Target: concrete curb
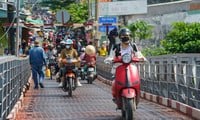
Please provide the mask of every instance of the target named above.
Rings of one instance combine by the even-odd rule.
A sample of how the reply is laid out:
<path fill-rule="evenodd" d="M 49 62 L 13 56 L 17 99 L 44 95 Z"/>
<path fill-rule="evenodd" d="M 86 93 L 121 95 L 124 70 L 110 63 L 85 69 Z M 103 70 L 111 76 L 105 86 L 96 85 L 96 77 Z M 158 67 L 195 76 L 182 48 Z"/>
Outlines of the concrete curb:
<path fill-rule="evenodd" d="M 141 98 L 157 103 L 159 103 L 160 104 L 174 109 L 191 117 L 195 119 L 200 120 L 200 109 L 195 108 L 190 106 L 174 100 L 167 98 L 162 97 L 157 95 L 153 95 L 153 94 L 142 91 L 141 92 Z M 106 79 L 99 75 L 98 75 L 97 79 L 108 85 L 112 85 L 112 81 Z"/>
<path fill-rule="evenodd" d="M 6 118 L 6 120 L 15 120 L 17 114 L 19 110 L 22 106 L 24 99 L 26 91 L 29 89 L 30 85 L 30 81 L 32 80 L 32 76 L 30 76 L 28 82 L 23 88 L 22 93 L 21 91 L 21 95 L 19 99 L 16 103 L 13 108 L 9 114 Z"/>

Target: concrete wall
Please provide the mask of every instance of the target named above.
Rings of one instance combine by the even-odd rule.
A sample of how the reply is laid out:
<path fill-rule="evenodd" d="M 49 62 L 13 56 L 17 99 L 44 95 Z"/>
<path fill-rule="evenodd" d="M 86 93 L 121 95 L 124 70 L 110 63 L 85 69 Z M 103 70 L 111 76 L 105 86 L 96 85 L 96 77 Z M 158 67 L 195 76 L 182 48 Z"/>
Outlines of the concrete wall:
<path fill-rule="evenodd" d="M 126 18 L 128 21 L 128 23 L 131 23 L 138 19 L 143 19 L 154 18 L 158 16 L 161 17 L 167 15 L 179 13 L 183 13 L 182 14 L 190 10 L 190 6 L 191 0 L 184 0 L 186 1 L 173 2 L 165 3 L 150 5 L 148 5 L 148 12 L 147 14 L 139 15 L 135 15 L 127 16 Z M 177 16 L 176 14 L 175 16 Z"/>

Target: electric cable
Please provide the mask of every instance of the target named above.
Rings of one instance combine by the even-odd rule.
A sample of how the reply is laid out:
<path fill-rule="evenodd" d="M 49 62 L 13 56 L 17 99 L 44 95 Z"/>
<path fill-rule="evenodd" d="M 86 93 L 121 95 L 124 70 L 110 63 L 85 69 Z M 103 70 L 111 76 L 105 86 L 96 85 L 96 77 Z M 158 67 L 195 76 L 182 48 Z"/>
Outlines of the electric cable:
<path fill-rule="evenodd" d="M 11 23 L 8 28 L 6 32 L 0 37 L 0 40 L 2 40 L 5 35 L 9 33 L 8 32 L 13 25 L 12 24 L 14 23 L 16 16 L 17 15 L 15 15 L 11 22 Z"/>
<path fill-rule="evenodd" d="M 38 0 L 36 0 L 36 1 L 32 6 L 30 9 L 32 10 L 35 5 L 40 1 Z"/>
<path fill-rule="evenodd" d="M 8 28 L 6 32 L 0 37 L 0 42 L 7 33 L 8 35 L 8 32 L 12 26 L 13 22 L 14 23 L 16 16 L 17 15 L 15 15 L 11 22 L 11 23 Z M 39 0 L 37 0 L 32 7 L 36 4 Z M 19 17 L 18 15 L 17 17 Z"/>

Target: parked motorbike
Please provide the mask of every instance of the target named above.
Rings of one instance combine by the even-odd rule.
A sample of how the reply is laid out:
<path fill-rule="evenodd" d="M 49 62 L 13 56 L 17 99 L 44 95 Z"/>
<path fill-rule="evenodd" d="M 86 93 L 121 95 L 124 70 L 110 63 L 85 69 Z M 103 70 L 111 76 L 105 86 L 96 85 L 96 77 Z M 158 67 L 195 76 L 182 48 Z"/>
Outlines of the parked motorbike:
<path fill-rule="evenodd" d="M 66 92 L 68 92 L 68 94 L 71 98 L 72 94 L 72 91 L 76 89 L 77 85 L 75 84 L 77 83 L 76 78 L 77 77 L 76 74 L 77 69 L 75 65 L 75 63 L 79 62 L 77 60 L 73 58 L 68 57 L 64 60 L 62 60 L 62 64 L 63 62 L 65 66 L 65 71 L 63 85 L 63 90 Z"/>
<path fill-rule="evenodd" d="M 133 120 L 134 118 L 134 114 L 136 110 L 137 106 L 139 102 L 140 96 L 140 78 L 137 66 L 134 64 L 131 63 L 135 63 L 141 61 L 141 59 L 133 57 L 132 56 L 131 54 L 127 53 L 122 56 L 114 58 L 113 62 L 116 63 L 122 63 L 116 69 L 115 75 L 115 79 L 113 83 L 112 84 L 112 91 L 113 99 L 114 103 L 118 106 L 116 107 L 121 110 L 122 114 L 122 118 L 125 120 Z"/>

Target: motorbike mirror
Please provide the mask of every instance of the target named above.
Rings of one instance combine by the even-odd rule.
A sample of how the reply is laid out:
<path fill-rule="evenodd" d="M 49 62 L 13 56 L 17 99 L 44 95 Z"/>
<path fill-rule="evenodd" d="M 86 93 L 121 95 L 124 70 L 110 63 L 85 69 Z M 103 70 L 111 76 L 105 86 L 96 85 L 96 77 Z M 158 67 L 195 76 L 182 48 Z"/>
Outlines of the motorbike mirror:
<path fill-rule="evenodd" d="M 105 64 L 110 64 L 110 62 L 105 62 Z"/>

